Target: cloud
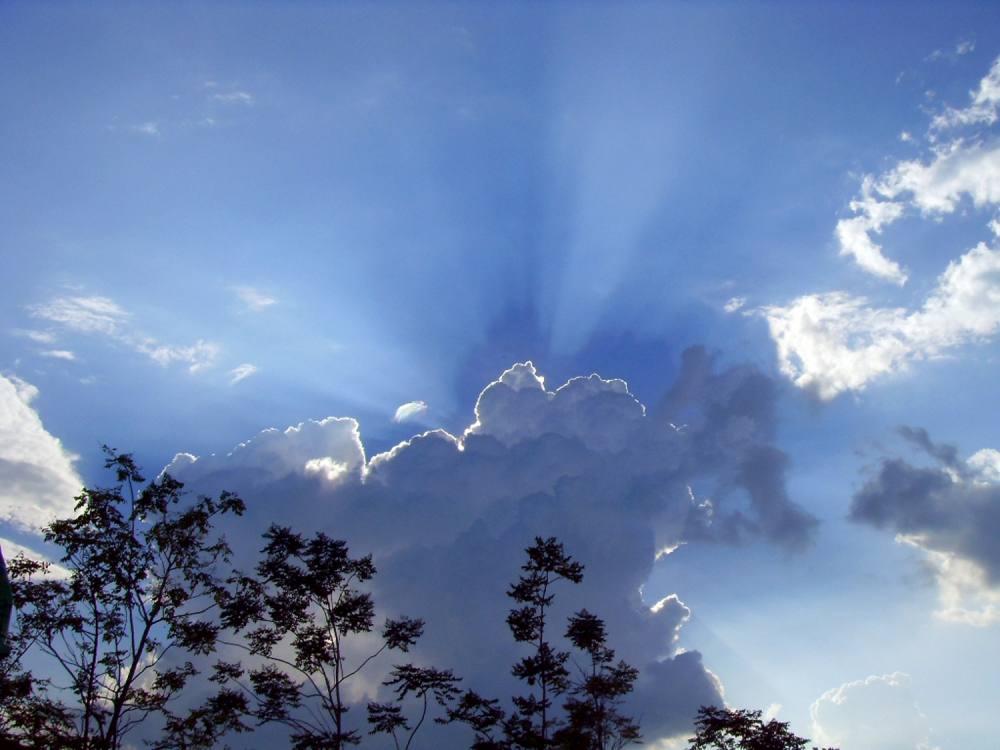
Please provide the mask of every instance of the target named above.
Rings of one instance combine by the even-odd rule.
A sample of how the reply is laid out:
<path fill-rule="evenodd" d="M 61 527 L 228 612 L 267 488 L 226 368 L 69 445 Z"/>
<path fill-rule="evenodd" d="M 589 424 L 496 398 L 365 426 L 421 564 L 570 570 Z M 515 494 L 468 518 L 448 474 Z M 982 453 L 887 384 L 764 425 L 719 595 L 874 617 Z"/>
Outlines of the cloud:
<path fill-rule="evenodd" d="M 265 294 L 250 286 L 237 286 L 232 289 L 248 311 L 259 312 L 277 303 L 275 298 Z"/>
<path fill-rule="evenodd" d="M 978 88 L 970 93 L 971 104 L 964 108 L 948 108 L 933 119 L 931 129 L 940 130 L 961 126 L 980 124 L 993 125 L 997 120 L 998 116 L 997 111 L 1000 106 L 1000 57 L 993 64 L 989 72 L 980 82 Z"/>
<path fill-rule="evenodd" d="M 976 207 L 1000 204 L 1000 145 L 957 141 L 936 150 L 934 158 L 926 163 L 918 159 L 903 161 L 883 177 L 875 189 L 881 195 L 890 199 L 908 197 L 910 204 L 925 215 L 942 215 L 954 212 L 964 197 L 970 198 Z M 899 204 L 876 201 L 868 195 L 875 211 L 884 211 Z M 902 215 L 901 211 L 893 211 L 891 221 Z M 889 222 L 884 220 L 879 228 Z"/>
<path fill-rule="evenodd" d="M 74 361 L 76 358 L 74 352 L 67 350 L 47 350 L 41 352 L 41 356 L 49 358 L 61 359 L 68 361 Z"/>
<path fill-rule="evenodd" d="M 72 515 L 75 497 L 84 485 L 74 467 L 75 457 L 66 451 L 59 440 L 46 431 L 31 403 L 39 395 L 36 387 L 14 376 L 0 376 L 0 522 L 18 531 L 36 534 L 43 525 L 58 517 Z"/>
<path fill-rule="evenodd" d="M 99 296 L 75 296 L 56 299 L 48 303 L 30 307 L 29 312 L 34 317 L 56 323 L 76 332 L 101 335 L 145 355 L 162 366 L 178 363 L 187 364 L 190 372 L 194 373 L 211 366 L 218 355 L 219 345 L 201 339 L 191 345 L 183 346 L 166 345 L 153 338 L 140 334 L 130 326 L 131 315 L 111 299 Z"/>
<path fill-rule="evenodd" d="M 890 260 L 883 255 L 881 247 L 872 241 L 871 232 L 880 233 L 885 225 L 893 222 L 902 215 L 903 206 L 898 203 L 878 200 L 872 196 L 873 186 L 872 179 L 868 176 L 863 183 L 861 198 L 850 202 L 851 210 L 860 215 L 839 221 L 835 229 L 842 255 L 852 256 L 861 268 L 875 275 L 900 285 L 906 282 L 907 276 L 896 262 Z"/>
<path fill-rule="evenodd" d="M 374 591 L 380 610 L 425 617 L 429 626 L 415 658 L 461 671 L 468 686 L 490 695 L 507 696 L 515 690 L 509 670 L 518 653 L 504 622 L 510 604 L 504 594 L 523 560 L 523 550 L 535 535 L 556 535 L 587 568 L 583 585 L 559 590 L 553 622 L 584 606 L 606 619 L 611 639 L 620 656 L 642 670 L 631 709 L 641 715 L 646 738 L 686 733 L 699 704 L 721 703 L 721 685 L 696 651 L 679 651 L 678 636 L 691 612 L 676 595 L 649 606 L 639 591 L 652 572 L 659 551 L 685 543 L 737 543 L 763 539 L 792 550 L 807 544 L 817 522 L 789 499 L 783 485 L 787 459 L 774 445 L 776 392 L 773 382 L 749 366 L 719 372 L 704 350 L 687 351 L 679 378 L 661 401 L 649 410 L 632 395 L 624 381 L 591 375 L 572 379 L 553 391 L 531 362 L 515 364 L 482 390 L 470 425 L 459 436 L 437 429 L 416 436 L 367 459 L 358 421 L 344 417 L 305 422 L 288 430 L 267 430 L 227 454 L 198 458 L 182 453 L 166 469 L 195 492 L 240 491 L 248 501 L 247 524 L 261 528 L 272 521 L 307 530 L 321 529 L 349 541 L 353 551 L 374 554 L 379 570 Z M 248 565 L 258 546 L 246 526 L 230 537 Z"/>
<path fill-rule="evenodd" d="M 412 401 L 400 405 L 395 411 L 393 418 L 393 422 L 400 423 L 415 421 L 426 414 L 428 410 L 428 406 L 426 402 L 422 401 Z"/>
<path fill-rule="evenodd" d="M 176 362 L 188 365 L 189 372 L 195 373 L 213 365 L 220 349 L 215 343 L 198 340 L 195 344 L 187 346 L 170 346 L 161 344 L 154 339 L 145 339 L 134 341 L 136 350 L 148 356 L 154 361 L 165 367 Z"/>
<path fill-rule="evenodd" d="M 724 304 L 724 311 L 727 313 L 733 313 L 744 307 L 747 301 L 745 297 L 733 297 Z"/>
<path fill-rule="evenodd" d="M 142 135 L 153 137 L 158 137 L 161 133 L 159 124 L 152 121 L 148 121 L 131 127 L 133 131 Z"/>
<path fill-rule="evenodd" d="M 46 555 L 32 548 L 0 536 L 0 546 L 5 560 L 8 564 L 12 558 L 21 555 L 32 560 L 49 563 L 45 576 L 52 578 L 69 578 L 71 574 L 69 570 L 55 562 Z"/>
<path fill-rule="evenodd" d="M 258 370 L 257 366 L 250 363 L 243 363 L 230 371 L 230 384 L 235 384 L 255 374 Z"/>
<path fill-rule="evenodd" d="M 873 675 L 861 680 L 846 683 L 825 693 L 813 703 L 810 710 L 812 721 L 812 743 L 818 746 L 863 747 L 872 750 L 932 750 L 928 720 L 916 704 L 910 688 L 910 678 L 906 673 L 897 672 L 879 676 Z"/>
<path fill-rule="evenodd" d="M 777 348 L 780 370 L 798 386 L 813 392 L 821 399 L 828 400 L 845 391 L 862 391 L 872 380 L 905 371 L 913 362 L 942 355 L 960 346 L 989 338 L 1000 328 L 1000 251 L 981 243 L 947 267 L 921 308 L 914 310 L 874 307 L 863 297 L 855 297 L 843 292 L 807 295 L 794 300 L 787 306 L 772 306 L 761 309 Z"/>
<path fill-rule="evenodd" d="M 27 338 L 37 343 L 46 344 L 51 344 L 55 342 L 56 338 L 54 334 L 48 331 L 29 330 L 21 329 L 14 329 L 13 334 Z"/>
<path fill-rule="evenodd" d="M 248 106 L 252 106 L 255 102 L 255 97 L 250 93 L 245 91 L 238 90 L 234 91 L 216 93 L 211 95 L 211 99 L 226 104 L 232 104 Z"/>
<path fill-rule="evenodd" d="M 862 296 L 840 291 L 803 295 L 787 304 L 760 309 L 778 349 L 780 369 L 799 386 L 813 391 L 826 400 L 842 392 L 862 390 L 872 379 L 903 371 L 916 360 L 935 357 L 970 342 L 994 336 L 1000 323 L 1000 259 L 996 245 L 996 218 L 987 223 L 993 245 L 982 242 L 948 264 L 920 308 L 880 307 Z M 900 161 L 880 176 L 864 176 L 859 196 L 849 204 L 854 216 L 838 220 L 835 231 L 842 255 L 850 256 L 865 272 L 902 286 L 908 275 L 873 238 L 909 212 L 940 222 L 969 201 L 975 209 L 1000 208 L 1000 140 L 981 137 L 934 145 L 928 157 Z M 972 104 L 967 109 L 949 109 L 934 119 L 932 129 L 975 123 L 994 125 L 1000 103 L 1000 58 L 972 94 Z"/>
<path fill-rule="evenodd" d="M 975 42 L 970 40 L 963 40 L 956 45 L 955 52 L 956 55 L 961 56 L 971 53 L 975 50 Z"/>
<path fill-rule="evenodd" d="M 921 550 L 939 585 L 941 608 L 936 614 L 946 620 L 981 626 L 995 622 L 1000 614 L 1000 547 L 996 543 L 1000 530 L 1000 452 L 992 449 L 981 450 L 965 461 L 960 460 L 955 446 L 934 444 L 923 429 L 903 428 L 901 434 L 933 460 L 934 465 L 926 467 L 915 466 L 900 458 L 883 459 L 876 472 L 853 497 L 849 519 L 895 534 L 896 540 Z"/>
<path fill-rule="evenodd" d="M 63 325 L 73 330 L 86 333 L 99 333 L 111 336 L 119 335 L 123 324 L 128 320 L 129 314 L 109 298 L 98 296 L 76 296 L 56 299 L 46 304 L 34 306 L 30 309 L 33 316 L 45 320 Z"/>

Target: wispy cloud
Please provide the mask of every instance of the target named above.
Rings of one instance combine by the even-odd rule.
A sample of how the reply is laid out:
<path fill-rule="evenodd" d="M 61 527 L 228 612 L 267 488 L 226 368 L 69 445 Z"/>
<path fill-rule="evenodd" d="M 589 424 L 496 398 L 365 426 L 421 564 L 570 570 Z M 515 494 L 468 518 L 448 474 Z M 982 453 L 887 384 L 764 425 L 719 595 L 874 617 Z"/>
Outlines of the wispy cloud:
<path fill-rule="evenodd" d="M 975 42 L 971 40 L 963 40 L 956 45 L 955 52 L 956 55 L 961 56 L 971 53 L 975 50 Z"/>
<path fill-rule="evenodd" d="M 131 127 L 132 131 L 145 136 L 153 137 L 157 137 L 161 135 L 160 127 L 158 123 L 153 121 L 147 121 Z"/>
<path fill-rule="evenodd" d="M 277 299 L 271 296 L 261 292 L 255 288 L 250 286 L 237 286 L 232 288 L 233 291 L 249 311 L 258 312 L 263 310 L 277 303 Z"/>
<path fill-rule="evenodd" d="M 25 329 L 16 329 L 11 332 L 17 336 L 27 338 L 37 343 L 46 344 L 51 344 L 55 342 L 56 338 L 54 334 L 48 331 L 44 331 Z"/>
<path fill-rule="evenodd" d="M 111 299 L 100 296 L 74 296 L 59 298 L 47 303 L 30 307 L 29 312 L 34 317 L 58 324 L 78 333 L 102 335 L 147 356 L 159 364 L 164 366 L 174 363 L 186 363 L 190 372 L 194 373 L 213 364 L 219 350 L 218 345 L 200 339 L 194 345 L 180 346 L 166 345 L 156 339 L 137 332 L 130 324 L 131 315 Z"/>
<path fill-rule="evenodd" d="M 981 80 L 978 88 L 970 93 L 971 104 L 964 108 L 949 108 L 932 120 L 932 129 L 939 130 L 960 126 L 984 123 L 990 125 L 996 122 L 998 117 L 997 109 L 1000 104 L 1000 58 L 998 58 L 987 75 Z"/>
<path fill-rule="evenodd" d="M 255 97 L 250 93 L 245 91 L 237 90 L 235 91 L 215 93 L 210 96 L 212 100 L 226 104 L 242 105 L 247 106 L 252 106 L 255 102 Z"/>
<path fill-rule="evenodd" d="M 733 297 L 724 304 L 724 311 L 727 313 L 733 313 L 744 307 L 747 301 L 745 297 Z"/>
<path fill-rule="evenodd" d="M 230 377 L 230 384 L 235 384 L 242 381 L 258 372 L 258 368 L 256 365 L 249 363 L 244 363 L 232 369 L 229 373 Z"/>
<path fill-rule="evenodd" d="M 74 352 L 67 350 L 48 350 L 41 352 L 41 356 L 50 358 L 66 360 L 67 361 L 74 361 L 76 358 Z"/>
<path fill-rule="evenodd" d="M 128 318 L 129 314 L 110 299 L 102 296 L 75 296 L 56 299 L 48 303 L 31 307 L 30 312 L 35 317 L 65 326 L 73 330 L 86 333 L 101 333 L 107 335 L 116 335 L 120 332 L 121 326 Z"/>

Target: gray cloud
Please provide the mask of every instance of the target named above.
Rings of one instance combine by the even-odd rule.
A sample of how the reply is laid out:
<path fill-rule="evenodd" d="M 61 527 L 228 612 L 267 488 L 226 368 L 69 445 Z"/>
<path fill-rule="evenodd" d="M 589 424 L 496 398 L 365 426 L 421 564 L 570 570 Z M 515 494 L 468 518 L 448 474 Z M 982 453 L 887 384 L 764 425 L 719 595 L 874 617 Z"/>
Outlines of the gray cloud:
<path fill-rule="evenodd" d="M 944 609 L 938 614 L 975 624 L 986 624 L 996 619 L 995 600 L 1000 593 L 1000 548 L 996 543 L 1000 530 L 1000 485 L 996 480 L 999 454 L 992 450 L 979 451 L 966 461 L 959 460 L 954 446 L 933 443 L 924 429 L 905 427 L 899 432 L 935 461 L 936 466 L 916 466 L 900 458 L 883 459 L 876 472 L 853 497 L 849 516 L 851 520 L 894 533 L 900 540 L 926 552 L 928 562 L 937 573 Z M 970 612 L 962 602 L 971 594 L 978 602 L 979 612 Z"/>
<path fill-rule="evenodd" d="M 958 555 L 975 563 L 983 569 L 992 585 L 1000 584 L 1000 547 L 995 542 L 1000 536 L 1000 487 L 992 482 L 978 481 L 970 469 L 956 472 L 946 458 L 954 459 L 955 449 L 951 446 L 938 446 L 928 441 L 928 453 L 942 462 L 940 467 L 917 467 L 897 458 L 883 460 L 877 473 L 853 497 L 850 513 L 850 519 L 900 534 L 918 538 L 922 547 Z"/>
<path fill-rule="evenodd" d="M 657 407 L 648 412 L 621 381 L 590 375 L 549 390 L 531 363 L 516 364 L 483 390 L 476 403 L 474 421 L 459 437 L 438 429 L 418 435 L 368 460 L 356 420 L 330 418 L 281 431 L 268 430 L 224 456 L 178 456 L 167 469 L 198 493 L 230 488 L 244 493 L 251 527 L 275 521 L 306 530 L 320 528 L 349 542 L 355 552 L 373 552 L 379 570 L 374 590 L 381 611 L 424 617 L 429 624 L 418 657 L 460 671 L 469 687 L 503 698 L 515 690 L 508 672 L 517 654 L 504 621 L 510 602 L 504 594 L 523 560 L 523 550 L 535 535 L 557 536 L 586 567 L 584 583 L 558 592 L 556 619 L 584 606 L 605 619 L 618 654 L 642 670 L 633 704 L 649 739 L 686 732 L 700 703 L 721 703 L 720 685 L 695 651 L 679 652 L 676 639 L 690 612 L 676 596 L 652 606 L 639 595 L 658 555 L 684 542 L 738 542 L 761 538 L 794 550 L 807 543 L 816 521 L 788 498 L 783 482 L 788 457 L 773 445 L 775 388 L 771 380 L 746 367 L 716 372 L 710 356 L 698 348 L 687 352 L 677 382 Z M 246 556 L 259 542 L 244 530 L 236 541 Z"/>

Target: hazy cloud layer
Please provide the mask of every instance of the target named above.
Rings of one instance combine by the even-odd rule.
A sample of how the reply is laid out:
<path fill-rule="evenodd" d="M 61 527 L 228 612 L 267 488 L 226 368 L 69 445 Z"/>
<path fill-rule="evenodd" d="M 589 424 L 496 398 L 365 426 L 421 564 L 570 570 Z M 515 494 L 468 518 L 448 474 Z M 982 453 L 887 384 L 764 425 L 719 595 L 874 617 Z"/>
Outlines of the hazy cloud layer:
<path fill-rule="evenodd" d="M 812 731 L 812 744 L 822 747 L 863 748 L 870 750 L 932 750 L 928 721 L 917 705 L 912 694 L 909 676 L 899 671 L 891 674 L 870 676 L 865 679 L 846 683 L 825 693 L 811 705 Z"/>
<path fill-rule="evenodd" d="M 830 399 L 845 391 L 862 391 L 872 380 L 904 371 L 915 361 L 935 357 L 966 344 L 993 337 L 1000 326 L 1000 255 L 995 238 L 980 243 L 948 264 L 922 305 L 914 309 L 883 306 L 845 290 L 803 295 L 786 304 L 761 309 L 777 347 L 780 370 L 797 385 L 825 399 Z M 859 197 L 849 204 L 853 216 L 838 221 L 835 232 L 843 255 L 850 256 L 865 272 L 902 286 L 909 276 L 899 263 L 889 258 L 876 239 L 887 227 L 906 215 L 917 215 L 939 221 L 969 203 L 977 209 L 1000 207 L 1000 143 L 992 130 L 1000 103 L 1000 58 L 971 95 L 968 108 L 948 108 L 933 119 L 927 157 L 900 161 L 880 176 L 864 176 Z M 957 127 L 985 126 L 984 132 L 968 132 L 950 142 L 939 143 L 934 133 Z M 998 222 L 988 219 L 987 226 L 997 235 Z"/>
<path fill-rule="evenodd" d="M 74 497 L 80 493 L 83 483 L 73 465 L 75 457 L 66 452 L 59 440 L 47 432 L 31 403 L 38 394 L 37 388 L 16 377 L 0 375 L 0 523 L 8 524 L 20 533 L 38 534 L 41 527 L 55 518 L 71 515 L 74 504 Z"/>
<path fill-rule="evenodd" d="M 898 541 L 909 544 L 923 551 L 938 580 L 942 606 L 938 615 L 946 619 L 977 625 L 989 624 L 997 619 L 1000 598 L 1000 525 L 1000 453 L 991 449 L 981 450 L 965 461 L 959 460 L 955 447 L 933 443 L 923 429 L 902 428 L 902 435 L 924 451 L 936 464 L 928 467 L 915 466 L 900 458 L 884 459 L 876 472 L 853 497 L 850 513 L 850 519 L 895 534 Z"/>
<path fill-rule="evenodd" d="M 330 418 L 281 431 L 268 430 L 223 456 L 178 456 L 167 469 L 196 490 L 239 489 L 250 503 L 248 524 L 285 523 L 304 529 L 320 528 L 348 540 L 356 552 L 373 552 L 380 570 L 375 591 L 382 608 L 427 618 L 429 628 L 418 656 L 461 671 L 470 686 L 501 697 L 512 694 L 509 666 L 517 655 L 504 621 L 510 605 L 505 594 L 534 535 L 556 535 L 588 569 L 579 589 L 564 587 L 558 593 L 556 618 L 584 606 L 605 618 L 618 653 L 643 671 L 634 703 L 649 739 L 687 730 L 698 705 L 721 701 L 720 686 L 696 651 L 677 653 L 677 636 L 690 612 L 676 596 L 655 603 L 642 601 L 639 589 L 650 575 L 658 552 L 697 540 L 735 542 L 762 537 L 793 550 L 807 543 L 816 521 L 787 498 L 784 487 L 785 455 L 774 446 L 774 384 L 750 367 L 717 372 L 703 350 L 687 351 L 679 378 L 660 404 L 647 411 L 620 381 L 590 375 L 549 390 L 531 363 L 516 364 L 483 390 L 475 406 L 475 420 L 460 437 L 438 430 L 420 434 L 367 461 L 356 420 Z M 243 532 L 243 554 L 257 544 Z"/>

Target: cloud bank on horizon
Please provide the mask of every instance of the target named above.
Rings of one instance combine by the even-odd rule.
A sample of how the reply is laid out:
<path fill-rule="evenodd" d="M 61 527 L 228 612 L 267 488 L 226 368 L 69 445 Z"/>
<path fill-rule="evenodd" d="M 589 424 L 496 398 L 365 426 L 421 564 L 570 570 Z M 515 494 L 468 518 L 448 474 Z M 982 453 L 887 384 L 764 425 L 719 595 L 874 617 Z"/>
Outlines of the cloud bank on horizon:
<path fill-rule="evenodd" d="M 179 454 L 166 470 L 197 492 L 238 489 L 249 502 L 248 519 L 259 528 L 271 522 L 321 529 L 348 540 L 356 552 L 373 552 L 379 571 L 374 588 L 380 608 L 426 618 L 429 628 L 417 655 L 434 663 L 457 668 L 478 691 L 510 695 L 509 665 L 515 655 L 505 626 L 506 586 L 516 575 L 524 549 L 536 535 L 557 536 L 587 569 L 580 589 L 559 591 L 556 618 L 584 606 L 605 618 L 617 653 L 641 669 L 633 704 L 649 740 L 686 732 L 699 705 L 722 702 L 721 684 L 703 663 L 700 652 L 677 650 L 678 633 L 691 614 L 677 595 L 646 603 L 640 594 L 657 558 L 682 544 L 700 542 L 736 543 L 761 538 L 792 551 L 805 547 L 817 521 L 789 498 L 785 489 L 786 455 L 775 446 L 774 382 L 751 367 L 736 367 L 718 372 L 703 349 L 688 350 L 678 379 L 662 401 L 648 411 L 620 380 L 580 376 L 551 391 L 530 362 L 515 364 L 482 391 L 475 405 L 474 422 L 459 436 L 438 429 L 420 434 L 368 459 L 356 419 L 331 418 L 263 432 L 224 455 L 200 457 Z M 244 539 L 246 555 L 254 543 Z"/>
<path fill-rule="evenodd" d="M 861 295 L 840 290 L 802 295 L 785 305 L 764 306 L 759 312 L 766 320 L 777 349 L 780 370 L 796 385 L 827 401 L 844 392 L 859 392 L 875 380 L 907 370 L 914 362 L 943 356 L 964 345 L 994 337 L 1000 325 L 1000 223 L 994 214 L 983 221 L 992 236 L 948 262 L 923 302 L 918 307 L 880 306 Z M 835 232 L 841 255 L 851 257 L 861 270 L 875 278 L 902 287 L 910 277 L 899 262 L 888 257 L 877 238 L 905 215 L 939 222 L 970 207 L 979 216 L 1000 207 L 1000 144 L 995 128 L 1000 107 L 1000 61 L 999 57 L 962 108 L 946 107 L 932 118 L 926 138 L 928 149 L 926 157 L 903 160 L 879 176 L 865 175 L 858 198 L 848 204 L 854 216 L 838 221 Z"/>

